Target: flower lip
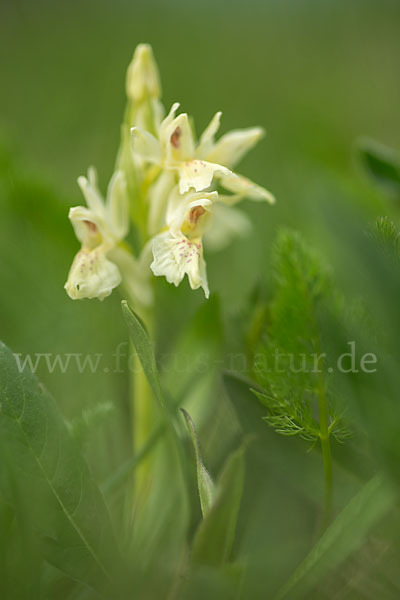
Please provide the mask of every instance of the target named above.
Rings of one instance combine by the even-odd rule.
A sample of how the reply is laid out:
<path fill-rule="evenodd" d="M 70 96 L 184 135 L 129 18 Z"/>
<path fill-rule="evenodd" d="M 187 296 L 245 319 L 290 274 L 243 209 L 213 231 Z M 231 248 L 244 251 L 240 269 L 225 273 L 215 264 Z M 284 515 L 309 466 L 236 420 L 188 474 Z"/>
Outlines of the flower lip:
<path fill-rule="evenodd" d="M 106 254 L 98 248 L 91 249 L 83 248 L 76 255 L 71 267 L 67 281 L 64 287 L 71 299 L 81 299 L 86 298 L 90 299 L 97 298 L 101 300 L 111 294 L 112 290 L 120 284 L 121 280 L 121 276 L 118 267 L 106 258 Z"/>
<path fill-rule="evenodd" d="M 178 286 L 186 274 L 192 289 L 202 288 L 207 299 L 209 294 L 206 272 L 206 265 L 203 256 L 203 250 L 200 238 L 190 240 L 182 234 L 172 234 L 169 230 L 154 237 L 152 243 L 153 261 L 150 267 L 155 276 L 165 276 L 168 282 Z"/>

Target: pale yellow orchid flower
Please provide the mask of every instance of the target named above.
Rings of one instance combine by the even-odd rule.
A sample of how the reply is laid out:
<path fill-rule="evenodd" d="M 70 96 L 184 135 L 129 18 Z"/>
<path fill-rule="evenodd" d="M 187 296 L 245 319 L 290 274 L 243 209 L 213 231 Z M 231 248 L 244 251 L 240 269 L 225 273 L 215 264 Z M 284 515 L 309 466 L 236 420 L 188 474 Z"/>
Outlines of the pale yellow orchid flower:
<path fill-rule="evenodd" d="M 176 185 L 170 194 L 166 218 L 166 229 L 152 239 L 152 247 L 154 260 L 151 265 L 151 269 L 156 276 L 165 276 L 168 282 L 178 286 L 186 274 L 189 280 L 190 288 L 195 289 L 202 287 L 207 298 L 209 294 L 206 271 L 206 265 L 203 254 L 203 245 L 202 238 L 210 224 L 213 203 L 218 201 L 218 192 L 191 192 L 181 195 Z"/>
<path fill-rule="evenodd" d="M 133 153 L 145 162 L 156 165 L 165 170 L 175 170 L 178 174 L 179 190 L 182 195 L 192 189 L 197 192 L 209 189 L 215 179 L 227 190 L 241 197 L 246 197 L 271 203 L 275 202 L 273 195 L 264 188 L 237 174 L 231 170 L 241 159 L 257 142 L 263 136 L 263 130 L 258 127 L 233 131 L 221 137 L 218 141 L 213 140 L 219 127 L 221 112 L 217 113 L 202 135 L 197 146 L 194 140 L 187 113 L 175 115 L 180 105 L 175 102 L 166 118 L 161 123 L 156 136 L 140 127 L 132 127 L 133 145 Z"/>
<path fill-rule="evenodd" d="M 88 178 L 80 177 L 78 181 L 87 203 L 87 207 L 79 206 L 70 209 L 69 216 L 77 237 L 82 245 L 73 262 L 65 287 L 68 294 L 72 299 L 91 298 L 105 299 L 121 281 L 121 276 L 117 265 L 110 259 L 110 255 L 117 245 L 127 234 L 129 227 L 128 207 L 125 182 L 122 172 L 118 171 L 114 174 L 109 184 L 106 202 L 104 202 L 97 185 L 96 171 L 92 167 L 88 173 Z"/>

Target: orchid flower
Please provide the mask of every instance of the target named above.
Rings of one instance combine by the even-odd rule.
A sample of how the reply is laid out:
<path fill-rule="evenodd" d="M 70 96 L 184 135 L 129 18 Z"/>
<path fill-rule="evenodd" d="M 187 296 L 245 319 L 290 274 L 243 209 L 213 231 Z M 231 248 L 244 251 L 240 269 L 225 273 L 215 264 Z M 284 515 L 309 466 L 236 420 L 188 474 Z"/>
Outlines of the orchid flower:
<path fill-rule="evenodd" d="M 148 163 L 156 165 L 161 169 L 177 171 L 179 184 L 179 190 L 182 195 L 192 189 L 197 192 L 207 190 L 212 184 L 215 178 L 226 190 L 234 193 L 237 199 L 247 196 L 252 199 L 274 203 L 275 199 L 267 190 L 245 178 L 230 171 L 257 142 L 263 136 L 263 130 L 258 127 L 232 131 L 226 134 L 217 141 L 213 140 L 220 124 L 221 112 L 217 112 L 203 133 L 197 145 L 194 140 L 188 116 L 185 112 L 175 116 L 180 104 L 175 103 L 166 117 L 161 123 L 156 136 L 149 132 L 137 126 L 132 128 L 134 154 Z"/>
<path fill-rule="evenodd" d="M 121 281 L 121 275 L 117 265 L 108 258 L 117 245 L 126 235 L 129 227 L 128 206 L 125 190 L 125 180 L 121 171 L 115 172 L 109 184 L 106 202 L 104 202 L 97 185 L 96 171 L 92 168 L 88 172 L 88 178 L 79 177 L 78 182 L 87 203 L 87 207 L 79 206 L 70 209 L 69 216 L 78 239 L 81 243 L 81 249 L 74 258 L 65 287 L 68 294 L 72 299 L 91 298 L 105 299 Z"/>
<path fill-rule="evenodd" d="M 151 268 L 155 276 L 165 276 L 168 282 L 178 286 L 187 273 L 191 289 L 203 288 L 207 299 L 209 294 L 206 272 L 206 265 L 203 255 L 203 248 L 202 237 L 209 227 L 212 214 L 211 210 L 214 202 L 218 201 L 218 192 L 189 192 L 181 195 L 177 186 L 172 189 L 169 199 L 166 220 L 167 225 L 164 231 L 153 238 L 152 245 L 154 259 Z"/>

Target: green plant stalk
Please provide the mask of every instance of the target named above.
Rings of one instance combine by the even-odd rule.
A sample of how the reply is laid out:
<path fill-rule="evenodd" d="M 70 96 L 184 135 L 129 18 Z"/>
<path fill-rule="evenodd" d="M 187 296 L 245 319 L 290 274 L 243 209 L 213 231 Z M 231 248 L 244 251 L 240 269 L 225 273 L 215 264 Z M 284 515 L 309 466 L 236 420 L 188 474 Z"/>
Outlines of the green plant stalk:
<path fill-rule="evenodd" d="M 129 350 L 129 361 L 128 365 L 130 376 L 129 395 L 130 427 L 133 451 L 133 457 L 141 456 L 143 450 L 146 446 L 158 422 L 158 415 L 153 393 L 133 344 L 130 339 Z M 147 452 L 140 462 L 134 470 L 134 505 L 139 498 L 144 496 L 144 491 L 150 482 L 151 464 L 151 456 Z M 153 328 L 153 312 L 151 308 L 144 307 L 128 292 L 129 288 L 123 288 L 122 297 L 127 299 L 129 305 L 139 316 L 146 327 L 150 336 Z"/>
<path fill-rule="evenodd" d="M 130 347 L 131 349 L 132 362 L 134 366 L 133 372 L 131 373 L 132 381 L 131 385 L 132 397 L 131 413 L 132 417 L 132 440 L 135 453 L 139 451 L 146 442 L 149 436 L 153 423 L 151 407 L 153 403 L 152 392 L 141 364 L 131 341 Z"/>
<path fill-rule="evenodd" d="M 139 454 L 147 443 L 158 421 L 158 411 L 151 388 L 144 371 L 140 360 L 131 341 L 130 342 L 130 405 L 131 433 L 134 456 Z M 147 177 L 141 184 L 136 192 L 135 199 L 131 204 L 137 206 L 139 211 L 137 217 L 139 221 L 138 228 L 142 250 L 148 240 L 147 221 L 147 208 L 146 195 L 150 186 L 160 171 L 158 169 L 151 169 Z M 150 466 L 151 458 L 148 454 L 135 471 L 135 494 L 136 500 L 150 481 Z M 141 318 L 147 330 L 150 337 L 152 337 L 154 317 L 154 311 L 148 307 L 144 307 L 128 294 L 127 299 L 130 306 Z M 125 114 L 124 123 L 128 125 L 133 122 L 133 107 L 128 100 Z"/>
<path fill-rule="evenodd" d="M 320 431 L 319 434 L 321 445 L 322 456 L 323 460 L 325 497 L 324 504 L 324 509 L 321 527 L 322 532 L 324 532 L 330 521 L 332 509 L 333 481 L 332 468 L 332 457 L 330 443 L 329 413 L 326 395 L 326 387 L 324 375 L 320 372 L 318 378 L 317 388 L 318 398 L 319 424 Z M 316 348 L 319 356 L 321 354 L 321 345 L 318 333 L 317 321 L 314 319 L 313 323 L 314 337 L 316 341 Z"/>
<path fill-rule="evenodd" d="M 318 397 L 319 418 L 320 426 L 320 438 L 322 454 L 325 479 L 325 498 L 324 511 L 322 523 L 322 529 L 325 530 L 329 523 L 332 509 L 332 485 L 333 481 L 332 474 L 332 459 L 330 443 L 329 418 L 324 382 L 321 377 L 319 382 Z"/>
<path fill-rule="evenodd" d="M 131 341 L 130 346 L 132 368 L 130 372 L 131 380 L 131 426 L 133 447 L 134 455 L 138 455 L 146 445 L 154 430 L 155 426 L 159 422 L 158 415 L 158 409 L 154 399 L 152 390 L 149 384 L 141 363 Z M 141 461 L 136 470 L 134 483 L 136 500 L 143 497 L 150 484 L 151 478 L 151 453 Z M 143 320 L 150 335 L 153 327 L 153 316 L 149 310 L 137 310 L 138 306 L 132 306 Z"/>

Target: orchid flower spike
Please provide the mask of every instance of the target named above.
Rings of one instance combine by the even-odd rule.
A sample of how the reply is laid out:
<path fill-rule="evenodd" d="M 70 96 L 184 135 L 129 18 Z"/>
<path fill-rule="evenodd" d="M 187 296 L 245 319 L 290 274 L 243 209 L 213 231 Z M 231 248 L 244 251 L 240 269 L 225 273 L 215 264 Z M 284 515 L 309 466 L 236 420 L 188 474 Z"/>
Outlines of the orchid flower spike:
<path fill-rule="evenodd" d="M 207 298 L 209 293 L 203 247 L 204 242 L 215 249 L 221 249 L 235 236 L 249 233 L 251 225 L 248 217 L 234 206 L 244 198 L 272 204 L 276 201 L 270 192 L 233 170 L 246 153 L 260 140 L 264 133 L 261 127 L 234 130 L 216 139 L 222 114 L 218 111 L 197 141 L 194 136 L 190 119 L 186 113 L 178 114 L 179 103 L 173 104 L 167 116 L 161 101 L 161 87 L 159 73 L 151 47 L 141 43 L 135 50 L 126 78 L 127 105 L 121 129 L 121 143 L 117 158 L 116 172 L 111 179 L 105 202 L 98 190 L 95 171 L 90 168 L 88 178 L 80 177 L 78 181 L 88 205 L 71 208 L 69 216 L 82 247 L 72 263 L 65 289 L 71 298 L 106 298 L 120 283 L 133 302 L 142 307 L 151 306 L 153 299 L 151 274 L 164 277 L 176 286 L 187 276 L 192 289 L 202 288 Z M 124 239 L 128 232 L 130 219 L 135 229 L 137 252 L 133 255 Z"/>

